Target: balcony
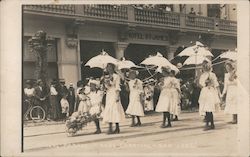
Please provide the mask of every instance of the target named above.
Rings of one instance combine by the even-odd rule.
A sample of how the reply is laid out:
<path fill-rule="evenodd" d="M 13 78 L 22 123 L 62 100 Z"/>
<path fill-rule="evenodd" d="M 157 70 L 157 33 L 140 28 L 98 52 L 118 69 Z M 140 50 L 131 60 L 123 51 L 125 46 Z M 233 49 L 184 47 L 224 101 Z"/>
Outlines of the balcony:
<path fill-rule="evenodd" d="M 65 16 L 71 18 L 85 18 L 89 20 L 94 20 L 112 23 L 112 22 L 124 24 L 124 22 L 140 26 L 150 27 L 155 28 L 172 29 L 185 31 L 189 31 L 211 33 L 233 36 L 236 36 L 237 28 L 237 22 L 235 21 L 224 20 L 216 18 L 207 17 L 191 15 L 171 12 L 167 12 L 162 10 L 146 9 L 139 9 L 132 6 L 126 5 L 24 5 L 24 13 L 41 14 L 46 14 L 46 16 L 54 16 L 55 14 Z"/>

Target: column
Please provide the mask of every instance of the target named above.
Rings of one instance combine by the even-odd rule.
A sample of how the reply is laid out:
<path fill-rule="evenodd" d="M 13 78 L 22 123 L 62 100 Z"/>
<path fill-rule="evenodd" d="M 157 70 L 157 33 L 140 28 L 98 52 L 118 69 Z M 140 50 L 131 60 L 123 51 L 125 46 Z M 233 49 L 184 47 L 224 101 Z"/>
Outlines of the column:
<path fill-rule="evenodd" d="M 125 42 L 117 42 L 114 44 L 115 50 L 115 57 L 118 59 L 122 59 L 120 58 L 124 57 L 124 53 L 129 43 Z"/>
<path fill-rule="evenodd" d="M 65 79 L 67 85 L 72 82 L 74 85 L 75 86 L 80 77 L 79 70 L 79 57 L 80 51 L 78 47 L 78 42 L 80 41 L 76 40 L 73 42 L 75 42 L 74 46 L 70 46 L 70 48 L 67 43 L 67 38 L 65 35 L 64 37 L 60 39 L 58 50 L 58 70 L 59 78 L 61 78 Z"/>
<path fill-rule="evenodd" d="M 168 46 L 168 50 L 167 57 L 168 60 L 172 60 L 174 58 L 174 54 L 176 50 L 178 47 L 177 45 L 173 46 Z"/>

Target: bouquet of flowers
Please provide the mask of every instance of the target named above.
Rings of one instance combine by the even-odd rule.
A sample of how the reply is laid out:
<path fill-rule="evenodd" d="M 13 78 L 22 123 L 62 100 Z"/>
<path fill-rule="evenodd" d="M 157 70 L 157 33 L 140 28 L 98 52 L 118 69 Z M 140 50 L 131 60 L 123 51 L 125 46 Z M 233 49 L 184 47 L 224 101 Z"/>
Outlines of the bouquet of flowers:
<path fill-rule="evenodd" d="M 73 136 L 74 135 L 85 126 L 87 125 L 87 123 L 91 122 L 98 118 L 98 115 L 96 114 L 92 115 L 88 113 L 81 114 L 78 112 L 74 112 L 71 117 L 68 118 L 66 122 L 66 132 L 69 133 L 67 134 Z"/>

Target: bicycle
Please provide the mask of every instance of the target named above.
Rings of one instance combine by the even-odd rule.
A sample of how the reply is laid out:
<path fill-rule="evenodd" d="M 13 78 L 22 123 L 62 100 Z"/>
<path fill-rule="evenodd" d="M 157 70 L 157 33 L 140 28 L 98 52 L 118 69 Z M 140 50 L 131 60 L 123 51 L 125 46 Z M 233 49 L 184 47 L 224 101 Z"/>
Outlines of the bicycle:
<path fill-rule="evenodd" d="M 37 105 L 33 105 L 31 101 L 27 99 L 24 100 L 24 105 L 28 105 L 28 108 L 24 115 L 24 119 L 26 120 L 30 120 L 30 118 L 35 122 L 40 122 L 44 120 L 45 118 L 45 111 L 42 107 Z"/>

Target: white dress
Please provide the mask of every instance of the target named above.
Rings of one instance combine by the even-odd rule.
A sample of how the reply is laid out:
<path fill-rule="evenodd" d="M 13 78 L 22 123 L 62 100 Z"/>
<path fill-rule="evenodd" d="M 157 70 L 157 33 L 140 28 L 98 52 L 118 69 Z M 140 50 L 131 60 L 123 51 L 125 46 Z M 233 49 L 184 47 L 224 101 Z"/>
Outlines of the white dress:
<path fill-rule="evenodd" d="M 172 77 L 165 77 L 161 92 L 159 98 L 156 108 L 156 112 L 170 112 L 171 114 L 178 115 L 178 111 L 177 108 L 180 102 L 179 97 L 177 94 L 178 93 L 176 89 L 177 83 L 177 82 L 176 78 Z"/>
<path fill-rule="evenodd" d="M 82 93 L 83 94 L 79 94 L 79 96 L 78 94 L 80 101 L 78 108 L 78 112 L 81 114 L 83 114 L 89 112 L 90 106 L 89 97 L 86 95 Z"/>
<path fill-rule="evenodd" d="M 216 105 L 220 103 L 219 94 L 216 88 L 220 85 L 219 84 L 217 80 L 217 78 L 215 74 L 211 72 L 205 72 L 200 76 L 199 83 L 201 86 L 202 87 L 199 98 L 199 111 L 200 115 L 205 115 L 205 112 L 215 112 L 216 110 Z M 205 83 L 208 78 L 209 77 L 212 81 L 212 87 L 206 87 L 206 83 Z"/>
<path fill-rule="evenodd" d="M 60 102 L 62 110 L 62 113 L 68 113 L 69 111 L 69 104 L 67 100 L 67 99 L 62 98 Z"/>
<path fill-rule="evenodd" d="M 148 86 L 144 87 L 144 92 L 145 96 L 144 97 L 144 105 L 145 111 L 150 111 L 154 110 L 153 97 L 154 91 L 154 87 L 151 85 L 146 85 Z"/>
<path fill-rule="evenodd" d="M 95 91 L 93 92 L 92 90 L 88 95 L 88 96 L 90 99 L 90 107 L 89 112 L 91 115 L 98 114 L 101 112 L 102 103 L 103 93 L 103 92 L 99 90 L 95 92 Z"/>
<path fill-rule="evenodd" d="M 103 117 L 103 122 L 114 123 L 118 123 L 124 120 L 125 120 L 125 114 L 122 106 L 120 100 L 117 103 L 117 94 L 119 97 L 120 85 L 120 78 L 117 74 L 113 74 L 113 81 L 110 82 L 111 86 L 107 87 L 106 96 L 106 104 L 102 115 Z"/>
<path fill-rule="evenodd" d="M 180 81 L 177 79 L 173 77 L 172 76 L 172 80 L 171 87 L 172 87 L 170 91 L 171 91 L 171 102 L 172 104 L 170 109 L 170 113 L 177 116 L 180 114 L 180 102 L 181 104 L 180 97 L 181 99 L 180 94 L 178 91 L 179 90 L 180 92 Z"/>
<path fill-rule="evenodd" d="M 129 97 L 129 102 L 128 107 L 126 111 L 127 114 L 137 116 L 144 116 L 144 112 L 142 102 L 141 104 L 141 99 L 140 95 L 144 92 L 143 91 L 142 81 L 138 79 L 133 79 L 135 80 L 130 80 L 128 83 L 130 92 Z"/>
<path fill-rule="evenodd" d="M 229 80 L 230 74 L 228 73 L 226 73 L 224 79 L 224 87 L 222 95 L 223 94 L 227 93 L 226 96 L 226 102 L 225 111 L 223 111 L 227 114 L 237 114 L 237 79 L 235 79 L 232 81 Z"/>

